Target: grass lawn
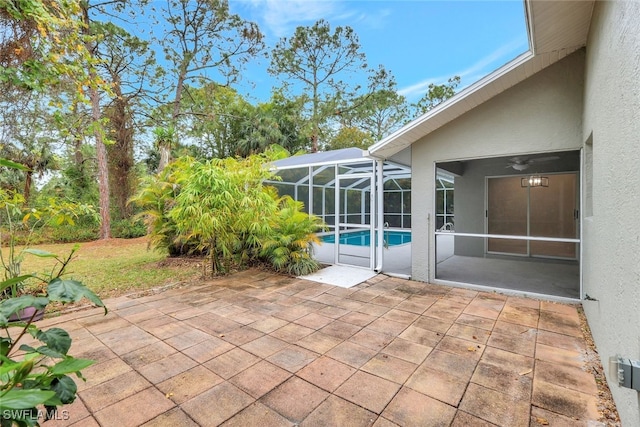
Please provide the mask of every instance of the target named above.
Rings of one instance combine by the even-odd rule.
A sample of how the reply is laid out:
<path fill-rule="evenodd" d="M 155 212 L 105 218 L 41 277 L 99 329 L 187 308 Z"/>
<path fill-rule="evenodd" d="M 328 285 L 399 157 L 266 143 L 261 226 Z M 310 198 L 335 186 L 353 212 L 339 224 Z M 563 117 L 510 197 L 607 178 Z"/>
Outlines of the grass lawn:
<path fill-rule="evenodd" d="M 133 292 L 201 278 L 202 272 L 202 263 L 195 260 L 176 263 L 163 262 L 166 258 L 166 254 L 152 249 L 147 249 L 147 238 L 119 239 L 81 243 L 74 259 L 69 266 L 65 277 L 81 281 L 95 292 L 103 299 Z M 26 255 L 22 265 L 22 273 L 39 272 L 51 270 L 53 259 Z M 35 248 L 51 252 L 61 256 L 68 254 L 74 244 L 45 244 L 33 246 Z"/>

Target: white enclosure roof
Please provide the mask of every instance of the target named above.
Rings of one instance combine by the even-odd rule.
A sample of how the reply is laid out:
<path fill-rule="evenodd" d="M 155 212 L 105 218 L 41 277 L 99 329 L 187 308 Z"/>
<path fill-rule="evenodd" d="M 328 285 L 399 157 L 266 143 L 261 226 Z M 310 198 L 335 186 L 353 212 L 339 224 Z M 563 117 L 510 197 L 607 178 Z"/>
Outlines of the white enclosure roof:
<path fill-rule="evenodd" d="M 375 167 L 373 158 L 367 156 L 367 151 L 355 147 L 293 156 L 273 162 L 271 166 L 284 180 L 279 182 L 287 182 L 299 185 L 305 185 L 314 177 L 314 185 L 335 186 L 335 176 L 330 174 L 330 180 L 316 178 L 328 170 L 332 170 L 336 166 L 340 166 L 344 174 L 355 173 L 372 173 Z M 411 171 L 409 167 L 391 162 L 385 160 L 383 168 L 384 182 L 410 177 Z M 308 167 L 313 167 L 313 172 L 304 171 Z"/>
<path fill-rule="evenodd" d="M 358 148 L 352 147 L 343 149 L 299 155 L 295 155 L 284 159 L 273 162 L 272 166 L 276 169 L 279 170 L 303 167 L 316 166 L 332 164 L 353 163 L 365 160 L 373 161 L 366 157 L 367 151 Z"/>
<path fill-rule="evenodd" d="M 442 103 L 430 111 L 370 147 L 369 154 L 377 158 L 386 159 L 406 148 L 416 141 L 499 94 L 572 53 L 585 46 L 594 4 L 593 0 L 569 1 L 525 0 L 525 7 L 530 44 L 530 50 Z"/>

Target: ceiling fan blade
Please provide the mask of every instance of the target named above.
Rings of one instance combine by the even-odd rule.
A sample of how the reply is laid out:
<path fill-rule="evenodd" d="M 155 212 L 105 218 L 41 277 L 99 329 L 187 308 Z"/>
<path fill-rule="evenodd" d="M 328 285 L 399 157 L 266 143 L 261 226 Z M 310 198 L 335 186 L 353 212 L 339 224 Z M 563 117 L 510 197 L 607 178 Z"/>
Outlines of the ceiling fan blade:
<path fill-rule="evenodd" d="M 528 158 L 526 157 L 521 157 L 517 156 L 510 159 L 509 160 L 510 163 L 522 164 L 528 162 Z"/>
<path fill-rule="evenodd" d="M 512 167 L 514 170 L 521 171 L 528 169 L 530 165 L 528 162 L 524 162 L 526 163 L 515 163 L 508 166 L 508 167 Z"/>
<path fill-rule="evenodd" d="M 558 156 L 550 156 L 546 157 L 536 158 L 529 160 L 530 163 L 537 162 L 544 162 L 556 160 L 560 159 L 560 157 Z"/>

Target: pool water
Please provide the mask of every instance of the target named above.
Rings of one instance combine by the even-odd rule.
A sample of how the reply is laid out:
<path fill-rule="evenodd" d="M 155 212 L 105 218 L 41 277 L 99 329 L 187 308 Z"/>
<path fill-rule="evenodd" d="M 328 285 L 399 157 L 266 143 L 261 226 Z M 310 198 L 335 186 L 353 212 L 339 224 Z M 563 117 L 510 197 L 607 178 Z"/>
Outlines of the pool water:
<path fill-rule="evenodd" d="M 362 231 L 340 233 L 340 244 L 343 244 L 359 246 L 370 246 L 370 233 L 367 229 Z M 411 242 L 411 231 L 384 231 L 384 240 L 388 246 L 393 246 L 405 244 Z M 322 242 L 329 243 L 335 243 L 335 234 L 329 234 L 320 237 Z"/>

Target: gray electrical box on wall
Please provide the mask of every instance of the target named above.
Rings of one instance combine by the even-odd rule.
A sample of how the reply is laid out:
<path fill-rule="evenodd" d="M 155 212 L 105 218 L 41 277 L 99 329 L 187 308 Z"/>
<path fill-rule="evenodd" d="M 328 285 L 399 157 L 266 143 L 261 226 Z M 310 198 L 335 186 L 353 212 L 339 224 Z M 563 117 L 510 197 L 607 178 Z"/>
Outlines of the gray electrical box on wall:
<path fill-rule="evenodd" d="M 632 388 L 633 388 L 640 391 L 640 361 L 634 361 L 631 361 L 632 375 Z"/>
<path fill-rule="evenodd" d="M 619 386 L 634 389 L 640 392 L 640 361 L 623 358 L 619 356 L 612 356 L 609 360 L 610 376 L 613 381 L 617 381 Z"/>

